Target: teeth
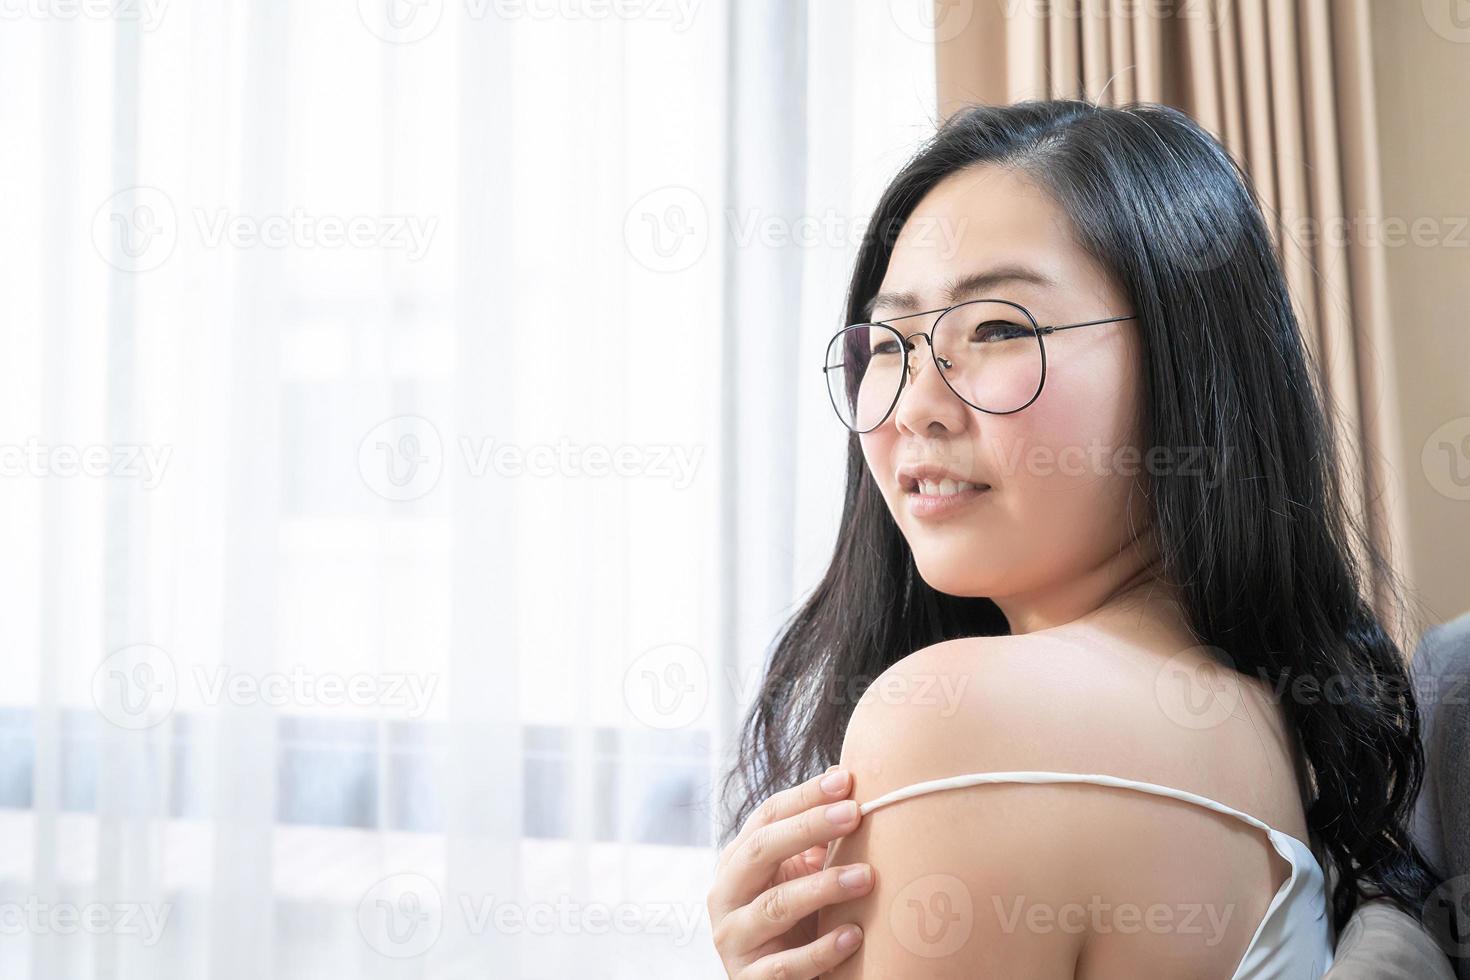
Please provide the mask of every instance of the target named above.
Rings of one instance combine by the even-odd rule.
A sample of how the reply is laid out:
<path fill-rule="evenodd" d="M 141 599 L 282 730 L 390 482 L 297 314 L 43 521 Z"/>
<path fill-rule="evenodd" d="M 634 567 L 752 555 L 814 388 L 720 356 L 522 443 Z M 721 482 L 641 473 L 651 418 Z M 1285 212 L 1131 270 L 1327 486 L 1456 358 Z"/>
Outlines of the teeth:
<path fill-rule="evenodd" d="M 974 489 L 974 485 L 964 481 L 956 481 L 947 478 L 941 481 L 919 480 L 918 485 L 921 494 L 933 496 L 948 496 Z"/>

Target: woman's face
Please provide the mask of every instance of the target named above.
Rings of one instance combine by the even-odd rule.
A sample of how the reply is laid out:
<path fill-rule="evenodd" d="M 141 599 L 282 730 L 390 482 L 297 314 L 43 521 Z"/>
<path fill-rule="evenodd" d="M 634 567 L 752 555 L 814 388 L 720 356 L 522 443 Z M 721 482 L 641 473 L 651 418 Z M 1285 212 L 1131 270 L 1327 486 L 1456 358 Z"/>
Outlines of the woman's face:
<path fill-rule="evenodd" d="M 1114 578 L 1126 545 L 1142 532 L 1147 516 L 1141 493 L 1128 491 L 1149 463 L 1138 454 L 1139 350 L 1136 321 L 1126 320 L 1045 335 L 1045 384 L 1038 399 L 1016 414 L 985 414 L 968 406 L 940 378 L 926 340 L 914 337 L 913 372 L 892 414 L 880 427 L 860 437 L 865 459 L 915 557 L 917 569 L 930 587 L 953 595 L 994 597 L 1017 630 L 1016 613 L 1069 582 Z M 907 220 L 896 242 L 871 319 L 876 322 L 979 298 L 1004 299 L 1028 309 L 1039 326 L 1072 324 L 1135 312 L 1121 289 L 1072 238 L 1071 222 L 1038 184 L 1008 168 L 980 165 L 951 175 L 932 189 Z M 945 502 L 916 482 L 914 468 L 925 467 L 980 487 Z M 936 314 L 892 322 L 905 337 L 933 328 Z M 964 289 L 964 281 L 982 275 L 992 278 Z"/>

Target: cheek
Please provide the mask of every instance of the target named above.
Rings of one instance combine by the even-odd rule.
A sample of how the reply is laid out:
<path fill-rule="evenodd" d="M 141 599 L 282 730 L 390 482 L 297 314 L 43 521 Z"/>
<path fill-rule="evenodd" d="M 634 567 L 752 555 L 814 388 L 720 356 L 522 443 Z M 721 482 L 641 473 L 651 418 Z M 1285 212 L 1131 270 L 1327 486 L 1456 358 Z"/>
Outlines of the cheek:
<path fill-rule="evenodd" d="M 1129 447 L 1137 447 L 1136 426 L 1137 422 L 1136 401 L 1137 376 L 1131 344 L 1104 341 L 1099 337 L 1096 342 L 1071 349 L 1049 362 L 1045 388 L 1036 402 L 1022 414 L 1035 413 L 1031 423 L 1034 444 L 1054 450 L 1059 456 L 1086 452 L 1089 458 L 1100 453 L 1109 461 Z M 1116 466 L 1107 466 L 1101 474 L 1090 464 L 1089 473 L 1094 476 L 1116 475 Z"/>
<path fill-rule="evenodd" d="M 1054 493 L 1075 491 L 1079 487 L 1121 475 L 1116 460 L 1120 455 L 1126 458 L 1125 447 L 1136 445 L 1129 421 L 1111 404 L 1092 410 L 1086 404 L 1056 399 L 1044 405 L 1039 401 L 1025 411 L 1026 418 L 1009 425 L 991 427 L 995 434 L 995 449 L 1001 455 L 1006 474 L 1014 482 L 1026 484 L 1033 492 Z"/>
<path fill-rule="evenodd" d="M 1080 534 L 1111 537 L 1115 528 L 1129 526 L 1124 511 L 1140 467 L 1136 430 L 1134 374 L 1117 358 L 1100 351 L 1097 357 L 1072 357 L 1064 364 L 1049 365 L 1046 385 L 1039 399 L 1019 414 L 990 419 L 987 450 L 1000 468 L 1000 477 L 1012 491 L 1010 504 L 1029 529 L 1049 538 Z"/>
<path fill-rule="evenodd" d="M 886 443 L 889 441 L 881 437 L 881 429 L 877 432 L 859 435 L 859 441 L 864 457 L 869 469 L 875 476 L 881 472 L 881 464 L 883 459 L 887 454 Z"/>
<path fill-rule="evenodd" d="M 894 456 L 894 445 L 896 436 L 891 425 L 886 423 L 873 432 L 862 434 L 858 437 L 869 472 L 886 498 L 890 492 L 888 485 L 889 476 L 896 470 L 897 462 Z"/>

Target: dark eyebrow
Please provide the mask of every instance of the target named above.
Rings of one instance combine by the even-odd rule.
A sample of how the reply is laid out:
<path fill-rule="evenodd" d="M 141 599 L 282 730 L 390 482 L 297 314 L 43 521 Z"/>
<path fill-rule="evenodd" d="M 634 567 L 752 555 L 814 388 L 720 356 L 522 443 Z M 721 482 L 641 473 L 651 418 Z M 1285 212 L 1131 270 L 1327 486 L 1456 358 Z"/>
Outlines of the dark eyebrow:
<path fill-rule="evenodd" d="M 1055 279 L 1039 271 L 1022 265 L 1008 265 L 981 272 L 973 273 L 948 281 L 944 303 L 953 303 L 970 294 L 989 290 L 1001 284 L 1025 283 L 1045 288 L 1058 286 Z M 916 293 L 909 291 L 879 292 L 865 305 L 862 312 L 864 319 L 871 319 L 875 310 L 880 307 L 919 311 L 922 301 Z"/>

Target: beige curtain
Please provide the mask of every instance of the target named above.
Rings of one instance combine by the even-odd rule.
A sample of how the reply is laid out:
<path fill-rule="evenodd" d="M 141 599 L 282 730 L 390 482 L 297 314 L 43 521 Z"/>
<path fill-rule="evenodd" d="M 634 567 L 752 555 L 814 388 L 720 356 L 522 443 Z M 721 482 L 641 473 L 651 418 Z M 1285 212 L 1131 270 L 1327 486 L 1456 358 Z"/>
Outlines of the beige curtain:
<path fill-rule="evenodd" d="M 1298 313 L 1327 396 L 1338 414 L 1351 501 L 1376 545 L 1401 569 L 1408 560 L 1405 515 L 1389 461 L 1400 459 L 1383 252 L 1353 232 L 1367 215 L 1382 214 L 1367 0 L 935 0 L 938 102 L 941 119 L 967 103 L 1008 103 L 1030 98 L 1081 98 L 1110 106 L 1140 100 L 1182 108 L 1218 137 L 1251 176 L 1277 243 Z M 1401 643 L 1418 628 L 1397 621 L 1380 592 L 1378 604 Z"/>

